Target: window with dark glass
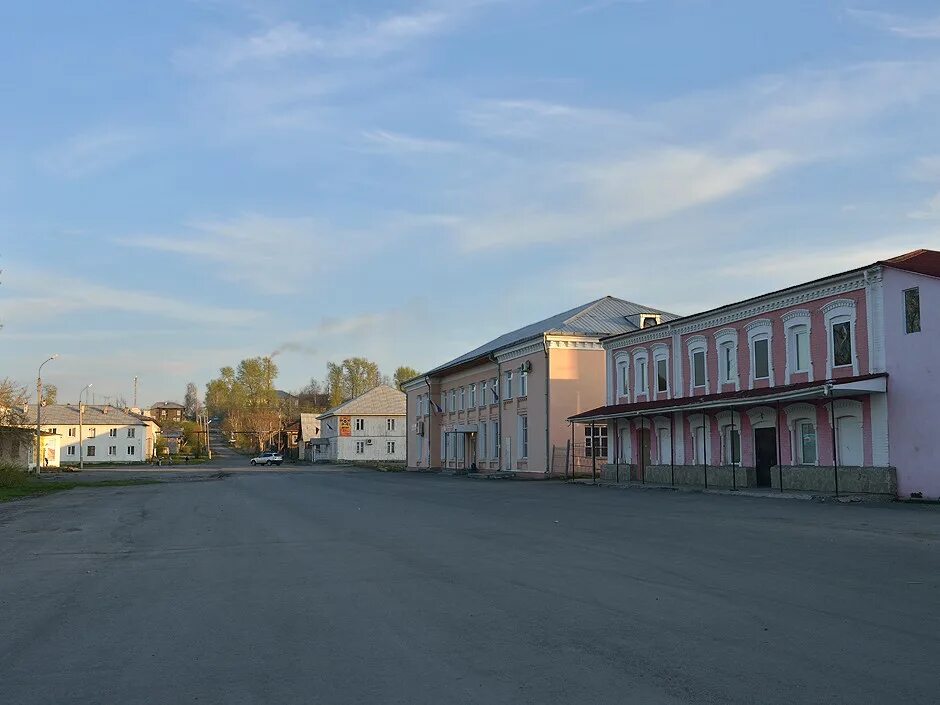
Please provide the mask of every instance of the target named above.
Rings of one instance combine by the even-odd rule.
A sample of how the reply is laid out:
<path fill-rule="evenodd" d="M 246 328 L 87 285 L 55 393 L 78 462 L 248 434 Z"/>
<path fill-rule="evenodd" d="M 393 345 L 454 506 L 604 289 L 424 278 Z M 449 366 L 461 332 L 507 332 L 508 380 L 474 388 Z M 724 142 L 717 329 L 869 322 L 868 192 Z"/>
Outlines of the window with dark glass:
<path fill-rule="evenodd" d="M 754 375 L 755 379 L 764 379 L 769 377 L 769 340 L 765 338 L 763 339 L 758 339 L 754 341 Z"/>
<path fill-rule="evenodd" d="M 593 436 L 591 426 L 586 426 L 584 430 L 585 434 L 585 457 L 606 457 L 608 452 L 607 429 L 606 425 L 594 426 Z"/>
<path fill-rule="evenodd" d="M 740 433 L 738 429 L 733 429 L 729 428 L 726 437 L 726 462 L 737 465 L 740 464 Z"/>
<path fill-rule="evenodd" d="M 697 351 L 693 353 L 693 386 L 705 386 L 705 355 L 704 351 Z"/>
<path fill-rule="evenodd" d="M 667 360 L 661 359 L 656 361 L 657 377 L 657 392 L 666 392 L 668 388 Z"/>
<path fill-rule="evenodd" d="M 852 352 L 851 329 L 850 322 L 846 321 L 833 324 L 832 329 L 833 353 L 833 366 L 852 365 Z"/>
<path fill-rule="evenodd" d="M 921 331 L 920 307 L 919 288 L 912 288 L 904 291 L 905 332 L 909 334 Z"/>

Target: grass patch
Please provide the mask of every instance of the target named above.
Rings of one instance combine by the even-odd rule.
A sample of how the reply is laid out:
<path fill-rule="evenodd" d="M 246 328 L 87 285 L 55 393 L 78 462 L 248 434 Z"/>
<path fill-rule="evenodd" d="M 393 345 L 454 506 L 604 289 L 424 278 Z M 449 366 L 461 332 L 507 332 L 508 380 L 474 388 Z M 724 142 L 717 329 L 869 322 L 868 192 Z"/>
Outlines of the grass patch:
<path fill-rule="evenodd" d="M 6 466 L 0 466 L 0 502 L 27 497 L 39 496 L 72 489 L 85 487 L 90 488 L 131 486 L 135 485 L 156 484 L 160 480 L 148 479 L 111 479 L 89 482 L 77 481 L 39 480 L 34 476 L 19 469 Z"/>

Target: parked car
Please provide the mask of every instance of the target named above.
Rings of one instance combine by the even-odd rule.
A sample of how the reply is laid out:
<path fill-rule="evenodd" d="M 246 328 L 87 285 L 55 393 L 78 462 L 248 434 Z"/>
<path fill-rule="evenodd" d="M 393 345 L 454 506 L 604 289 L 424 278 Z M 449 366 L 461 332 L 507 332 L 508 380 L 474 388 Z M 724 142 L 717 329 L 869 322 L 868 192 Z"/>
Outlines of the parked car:
<path fill-rule="evenodd" d="M 281 465 L 283 461 L 283 458 L 281 454 L 273 451 L 267 451 L 254 458 L 252 458 L 250 462 L 252 466 L 261 465 Z"/>

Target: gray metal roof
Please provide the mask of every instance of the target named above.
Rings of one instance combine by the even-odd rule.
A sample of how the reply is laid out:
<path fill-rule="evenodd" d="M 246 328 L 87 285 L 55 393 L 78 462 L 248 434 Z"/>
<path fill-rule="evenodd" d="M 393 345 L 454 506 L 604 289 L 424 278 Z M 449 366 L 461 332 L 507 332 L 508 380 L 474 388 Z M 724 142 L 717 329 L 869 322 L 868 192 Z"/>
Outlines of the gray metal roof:
<path fill-rule="evenodd" d="M 185 406 L 176 402 L 170 401 L 160 401 L 162 402 L 157 402 L 151 405 L 150 409 L 185 409 Z"/>
<path fill-rule="evenodd" d="M 504 348 L 547 334 L 581 336 L 598 338 L 633 331 L 639 329 L 638 314 L 659 314 L 663 322 L 677 318 L 675 314 L 610 296 L 607 296 L 505 334 L 446 363 L 426 372 L 423 376 L 436 374 L 455 366 L 498 351 Z M 637 317 L 636 322 L 629 320 L 630 316 Z"/>
<path fill-rule="evenodd" d="M 83 425 L 111 425 L 115 426 L 130 425 L 144 425 L 148 423 L 140 418 L 116 408 L 104 405 L 85 405 L 82 421 Z M 77 405 L 62 405 L 56 404 L 42 407 L 40 414 L 40 424 L 44 426 L 49 425 L 79 425 L 79 410 Z M 27 413 L 27 420 L 35 424 L 36 414 L 36 404 L 31 404 Z"/>
<path fill-rule="evenodd" d="M 342 415 L 356 415 L 365 416 L 369 415 L 384 416 L 402 416 L 406 414 L 406 395 L 402 392 L 387 385 L 380 385 L 351 400 L 344 403 L 322 414 L 317 418 L 324 419 L 331 416 Z"/>

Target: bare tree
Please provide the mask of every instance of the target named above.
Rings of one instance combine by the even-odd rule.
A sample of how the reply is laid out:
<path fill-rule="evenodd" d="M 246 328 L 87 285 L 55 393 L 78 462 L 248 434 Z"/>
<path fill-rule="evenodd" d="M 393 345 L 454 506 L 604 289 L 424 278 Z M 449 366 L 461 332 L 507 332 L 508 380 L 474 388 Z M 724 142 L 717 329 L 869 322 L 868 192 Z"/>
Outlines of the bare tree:
<path fill-rule="evenodd" d="M 195 419 L 198 412 L 199 402 L 197 386 L 193 382 L 189 382 L 186 386 L 185 399 L 184 397 L 185 415 L 188 419 Z"/>

